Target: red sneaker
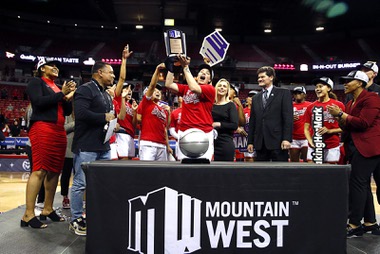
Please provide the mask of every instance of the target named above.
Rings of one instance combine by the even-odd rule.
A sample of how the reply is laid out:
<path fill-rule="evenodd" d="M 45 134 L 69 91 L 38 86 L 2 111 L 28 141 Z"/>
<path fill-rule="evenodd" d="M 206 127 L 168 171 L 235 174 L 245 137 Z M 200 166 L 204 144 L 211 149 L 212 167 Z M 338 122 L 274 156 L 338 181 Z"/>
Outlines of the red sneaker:
<path fill-rule="evenodd" d="M 64 197 L 62 203 L 62 208 L 65 209 L 70 209 L 70 201 L 68 197 Z"/>

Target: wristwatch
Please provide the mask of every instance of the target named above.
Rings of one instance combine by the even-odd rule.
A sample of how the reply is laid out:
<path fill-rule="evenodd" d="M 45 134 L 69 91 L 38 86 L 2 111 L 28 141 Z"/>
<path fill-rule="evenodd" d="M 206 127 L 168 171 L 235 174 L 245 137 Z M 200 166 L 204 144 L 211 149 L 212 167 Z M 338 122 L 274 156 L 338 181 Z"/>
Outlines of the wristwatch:
<path fill-rule="evenodd" d="M 337 117 L 341 118 L 343 115 L 343 111 L 340 111 L 337 116 Z"/>

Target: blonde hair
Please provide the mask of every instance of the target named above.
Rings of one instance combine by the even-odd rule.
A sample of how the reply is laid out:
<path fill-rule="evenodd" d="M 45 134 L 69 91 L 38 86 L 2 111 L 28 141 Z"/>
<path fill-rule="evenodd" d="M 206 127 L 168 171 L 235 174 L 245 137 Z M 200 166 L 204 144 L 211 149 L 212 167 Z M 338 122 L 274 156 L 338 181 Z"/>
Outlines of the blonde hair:
<path fill-rule="evenodd" d="M 231 87 L 230 82 L 226 79 L 225 78 L 221 78 L 215 85 L 215 91 L 216 89 L 215 96 L 215 102 L 217 102 L 217 89 L 219 85 L 220 87 L 221 82 L 225 82 L 227 85 L 227 92 L 225 98 L 226 96 L 226 100 L 227 102 L 231 100 L 229 98 L 229 94 Z"/>

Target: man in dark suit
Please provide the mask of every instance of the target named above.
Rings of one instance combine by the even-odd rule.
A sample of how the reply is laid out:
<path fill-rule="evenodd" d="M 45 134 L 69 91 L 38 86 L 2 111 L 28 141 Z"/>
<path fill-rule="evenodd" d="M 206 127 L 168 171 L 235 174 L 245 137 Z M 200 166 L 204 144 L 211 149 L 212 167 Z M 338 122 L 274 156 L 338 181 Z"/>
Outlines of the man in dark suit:
<path fill-rule="evenodd" d="M 293 117 L 292 97 L 291 92 L 287 89 L 272 86 L 275 78 L 275 71 L 272 67 L 264 66 L 257 70 L 259 86 L 264 89 L 252 98 L 251 116 L 249 122 L 248 147 L 248 152 L 252 152 L 256 150 L 257 156 L 256 161 L 288 161 L 288 152 L 292 139 Z"/>

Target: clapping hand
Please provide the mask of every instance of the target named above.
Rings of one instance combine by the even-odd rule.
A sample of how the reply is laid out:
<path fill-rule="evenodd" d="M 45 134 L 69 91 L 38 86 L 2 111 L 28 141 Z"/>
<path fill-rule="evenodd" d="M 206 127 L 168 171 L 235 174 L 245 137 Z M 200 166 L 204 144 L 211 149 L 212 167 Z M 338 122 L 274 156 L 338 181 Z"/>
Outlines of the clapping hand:
<path fill-rule="evenodd" d="M 71 92 L 76 90 L 76 82 L 72 80 L 68 81 L 64 81 L 64 84 L 62 86 L 62 91 L 64 94 L 65 95 L 69 94 Z"/>

